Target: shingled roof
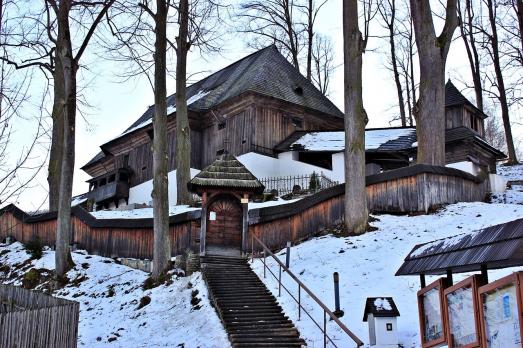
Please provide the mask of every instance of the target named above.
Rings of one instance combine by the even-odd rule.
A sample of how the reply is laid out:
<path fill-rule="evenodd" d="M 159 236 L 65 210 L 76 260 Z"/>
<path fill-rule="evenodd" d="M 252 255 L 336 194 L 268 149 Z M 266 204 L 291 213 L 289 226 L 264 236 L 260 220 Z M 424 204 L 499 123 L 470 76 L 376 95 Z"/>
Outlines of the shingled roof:
<path fill-rule="evenodd" d="M 367 322 L 368 315 L 371 314 L 375 317 L 395 317 L 400 316 L 399 311 L 395 303 L 391 297 L 368 297 L 366 301 L 363 319 L 364 322 Z"/>
<path fill-rule="evenodd" d="M 478 114 L 484 118 L 488 117 L 465 97 L 455 86 L 449 78 L 445 86 L 445 106 L 448 107 L 466 105 L 474 109 Z"/>
<path fill-rule="evenodd" d="M 232 154 L 223 154 L 211 164 L 198 173 L 188 184 L 189 191 L 196 192 L 198 188 L 226 188 L 250 191 L 258 193 L 262 193 L 264 189 L 264 185 L 239 161 Z"/>
<path fill-rule="evenodd" d="M 396 275 L 409 275 L 428 274 L 432 275 L 443 274 L 450 270 L 456 273 L 463 272 L 478 271 L 483 264 L 489 269 L 493 269 L 518 266 L 523 266 L 523 219 L 519 219 L 510 222 L 485 228 L 481 230 L 433 241 L 428 243 L 416 245 L 404 260 Z"/>
<path fill-rule="evenodd" d="M 190 110 L 198 112 L 208 110 L 229 99 L 248 91 L 257 93 L 293 103 L 336 117 L 344 117 L 343 113 L 292 65 L 285 58 L 273 44 L 248 56 L 191 85 L 187 89 L 188 102 L 193 98 L 193 102 L 187 106 Z M 135 122 L 123 133 L 134 129 L 153 117 L 154 111 L 154 104 Z M 167 98 L 168 110 L 175 108 L 175 93 Z"/>

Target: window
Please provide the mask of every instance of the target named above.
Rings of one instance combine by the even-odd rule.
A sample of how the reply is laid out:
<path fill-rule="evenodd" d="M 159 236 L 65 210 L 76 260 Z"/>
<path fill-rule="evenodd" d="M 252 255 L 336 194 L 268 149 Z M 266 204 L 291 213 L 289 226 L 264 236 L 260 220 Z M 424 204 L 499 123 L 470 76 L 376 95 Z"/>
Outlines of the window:
<path fill-rule="evenodd" d="M 109 176 L 108 182 L 110 183 L 115 181 L 115 174 L 113 174 Z"/>
<path fill-rule="evenodd" d="M 392 331 L 393 328 L 392 323 L 386 323 L 386 327 L 387 331 Z"/>
<path fill-rule="evenodd" d="M 127 182 L 128 180 L 128 175 L 125 173 L 120 173 L 119 176 L 119 181 L 122 182 Z"/>
<path fill-rule="evenodd" d="M 106 178 L 102 178 L 99 182 L 99 186 L 104 186 L 106 183 Z"/>
<path fill-rule="evenodd" d="M 128 167 L 129 163 L 129 154 L 127 154 L 123 156 L 123 160 L 122 165 L 124 167 Z"/>
<path fill-rule="evenodd" d="M 219 123 L 218 124 L 218 130 L 221 130 L 225 128 L 226 124 L 225 122 L 221 122 Z"/>

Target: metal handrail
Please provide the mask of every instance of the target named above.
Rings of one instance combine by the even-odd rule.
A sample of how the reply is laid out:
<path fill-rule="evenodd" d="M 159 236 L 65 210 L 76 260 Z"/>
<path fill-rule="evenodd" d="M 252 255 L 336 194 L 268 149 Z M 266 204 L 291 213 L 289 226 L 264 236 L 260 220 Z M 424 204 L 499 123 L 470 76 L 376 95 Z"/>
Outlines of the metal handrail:
<path fill-rule="evenodd" d="M 263 277 L 266 278 L 266 268 L 278 281 L 278 296 L 280 296 L 282 287 L 298 305 L 298 321 L 301 317 L 301 310 L 303 310 L 314 323 L 322 332 L 324 337 L 324 347 L 327 347 L 327 340 L 331 342 L 336 348 L 337 346 L 327 334 L 327 314 L 341 329 L 356 343 L 357 347 L 363 346 L 363 342 L 338 319 L 338 318 L 320 299 L 299 280 L 297 276 L 295 275 L 272 252 L 256 235 L 252 234 L 251 243 L 251 252 L 252 264 L 254 261 L 254 241 L 259 243 L 263 250 L 263 258 L 264 272 Z M 324 319 L 323 328 L 318 324 L 301 304 L 301 288 L 324 310 Z M 281 283 L 282 268 L 298 285 L 298 299 L 296 299 L 286 287 Z M 265 263 L 266 253 L 274 259 L 279 264 L 279 276 L 277 277 Z"/>

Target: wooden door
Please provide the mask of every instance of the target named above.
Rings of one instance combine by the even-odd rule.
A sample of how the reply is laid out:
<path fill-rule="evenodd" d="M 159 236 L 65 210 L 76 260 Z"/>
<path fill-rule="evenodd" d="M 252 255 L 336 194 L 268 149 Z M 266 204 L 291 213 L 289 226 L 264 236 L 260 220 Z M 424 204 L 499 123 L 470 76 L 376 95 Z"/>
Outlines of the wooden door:
<path fill-rule="evenodd" d="M 239 255 L 241 251 L 242 239 L 242 208 L 237 199 L 232 196 L 227 195 L 219 197 L 208 205 L 207 214 L 206 243 L 205 242 L 206 253 L 212 254 L 235 255 Z"/>

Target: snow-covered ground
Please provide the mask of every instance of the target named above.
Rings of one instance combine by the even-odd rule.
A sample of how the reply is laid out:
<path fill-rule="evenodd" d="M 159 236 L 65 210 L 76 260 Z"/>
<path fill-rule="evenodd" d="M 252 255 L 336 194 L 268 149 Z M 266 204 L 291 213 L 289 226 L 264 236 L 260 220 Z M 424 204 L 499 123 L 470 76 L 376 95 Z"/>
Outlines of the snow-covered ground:
<path fill-rule="evenodd" d="M 341 308 L 346 313 L 340 320 L 361 339 L 368 344 L 368 326 L 362 320 L 366 297 L 393 297 L 401 315 L 398 319 L 400 343 L 407 347 L 419 347 L 419 329 L 416 293 L 420 288 L 419 277 L 398 277 L 394 275 L 414 245 L 505 222 L 523 217 L 523 206 L 504 204 L 470 203 L 452 204 L 436 214 L 410 217 L 406 216 L 380 215 L 376 217 L 380 220 L 372 224 L 379 230 L 356 237 L 339 238 L 329 235 L 315 238 L 291 248 L 291 269 L 302 281 L 316 295 L 332 310 L 334 306 L 333 272 L 340 272 L 340 286 Z M 296 322 L 300 331 L 307 340 L 310 347 L 320 347 L 324 343 L 321 333 L 310 320 L 305 319 L 302 312 L 302 321 Z M 288 294 L 284 294 L 279 299 L 286 313 L 294 321 L 297 317 L 297 306 Z M 339 331 L 334 323 L 330 322 L 327 329 L 338 341 L 337 345 L 343 347 L 352 346 L 350 339 Z M 302 299 L 306 299 L 306 307 L 312 309 L 313 317 L 323 326 L 323 312 L 302 291 Z M 268 272 L 265 282 L 273 293 L 277 296 L 277 282 Z M 284 283 L 297 297 L 297 286 L 288 276 L 284 275 Z M 510 273 L 514 270 L 490 271 L 489 278 L 493 280 Z M 252 266 L 258 275 L 263 275 L 263 263 L 257 259 Z M 278 270 L 274 261 L 268 261 L 276 275 Z M 468 275 L 455 275 L 455 282 L 464 278 Z M 285 261 L 285 251 L 278 253 L 281 260 Z M 437 277 L 428 277 L 427 282 L 434 281 Z"/>
<path fill-rule="evenodd" d="M 149 274 L 115 263 L 112 259 L 86 254 L 80 251 L 73 253 L 73 259 L 77 266 L 66 275 L 72 282 L 79 281 L 78 285 L 69 285 L 53 295 L 80 302 L 80 317 L 78 347 L 212 347 L 221 348 L 230 346 L 225 332 L 215 311 L 211 306 L 207 297 L 207 290 L 199 271 L 188 277 L 173 276 L 173 284 L 160 286 L 150 290 L 143 290 L 142 285 Z M 9 283 L 21 286 L 21 276 L 31 268 L 54 270 L 54 251 L 46 250 L 40 260 L 27 261 L 29 257 L 21 243 L 15 243 L 9 246 L 0 244 L 0 283 Z M 141 299 L 147 296 L 151 299 L 151 303 L 138 310 Z M 9 272 L 1 267 L 6 265 L 10 267 Z M 192 302 L 193 297 L 199 299 Z"/>

